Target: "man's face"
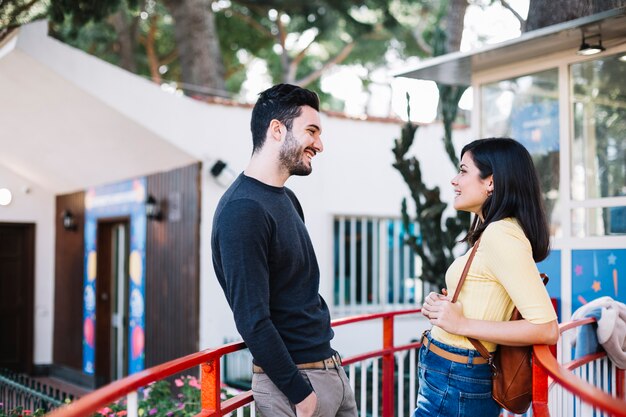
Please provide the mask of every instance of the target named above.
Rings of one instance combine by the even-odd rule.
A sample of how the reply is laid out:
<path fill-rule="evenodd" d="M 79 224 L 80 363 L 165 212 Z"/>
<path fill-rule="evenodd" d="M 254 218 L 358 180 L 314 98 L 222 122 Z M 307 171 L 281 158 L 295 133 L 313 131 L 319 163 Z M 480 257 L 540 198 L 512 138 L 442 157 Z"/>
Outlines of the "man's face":
<path fill-rule="evenodd" d="M 321 139 L 321 124 L 319 114 L 316 110 L 308 106 L 303 106 L 300 116 L 293 120 L 292 129 L 287 131 L 280 150 L 279 159 L 283 167 L 292 175 L 306 176 L 310 174 L 312 170 L 312 158 L 319 152 L 323 152 L 323 145 Z"/>

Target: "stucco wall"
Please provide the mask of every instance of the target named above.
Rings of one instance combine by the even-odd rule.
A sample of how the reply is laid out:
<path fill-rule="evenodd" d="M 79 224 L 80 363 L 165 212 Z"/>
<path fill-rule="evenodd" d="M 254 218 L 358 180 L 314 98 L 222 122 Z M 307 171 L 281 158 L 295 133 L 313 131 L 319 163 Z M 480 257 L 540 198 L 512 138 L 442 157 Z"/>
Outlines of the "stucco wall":
<path fill-rule="evenodd" d="M 33 359 L 35 364 L 46 364 L 52 361 L 53 308 L 54 292 L 54 216 L 55 202 L 54 195 L 50 192 L 37 185 L 32 183 L 0 164 L 0 188 L 9 188 L 13 195 L 12 202 L 7 206 L 0 206 L 0 221 L 10 223 L 35 223 L 35 231 L 34 324 L 34 334 L 33 345 L 34 354 Z"/>

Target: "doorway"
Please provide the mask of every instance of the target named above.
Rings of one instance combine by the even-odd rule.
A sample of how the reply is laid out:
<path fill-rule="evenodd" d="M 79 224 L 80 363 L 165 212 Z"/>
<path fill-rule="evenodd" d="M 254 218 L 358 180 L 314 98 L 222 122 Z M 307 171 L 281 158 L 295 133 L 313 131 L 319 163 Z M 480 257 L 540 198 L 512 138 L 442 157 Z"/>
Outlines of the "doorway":
<path fill-rule="evenodd" d="M 0 223 L 0 334 L 6 343 L 0 343 L 0 366 L 19 372 L 31 373 L 33 365 L 33 340 L 34 278 L 35 224 L 26 224 Z"/>
<path fill-rule="evenodd" d="M 129 269 L 128 265 L 129 253 L 129 218 L 124 219 L 102 220 L 98 222 L 97 243 L 96 319 L 95 365 L 96 385 L 101 386 L 128 375 L 128 305 Z"/>

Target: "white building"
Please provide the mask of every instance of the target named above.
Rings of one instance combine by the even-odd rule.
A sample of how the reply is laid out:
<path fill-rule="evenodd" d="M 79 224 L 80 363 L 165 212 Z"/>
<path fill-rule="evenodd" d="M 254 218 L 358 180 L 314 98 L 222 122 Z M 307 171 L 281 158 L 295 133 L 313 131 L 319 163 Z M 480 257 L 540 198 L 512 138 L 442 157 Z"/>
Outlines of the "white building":
<path fill-rule="evenodd" d="M 105 383 L 130 372 L 237 337 L 229 310 L 213 272 L 209 240 L 213 210 L 225 188 L 209 173 L 217 160 L 224 161 L 233 176 L 244 169 L 252 149 L 249 128 L 250 107 L 221 103 L 205 103 L 167 92 L 152 83 L 48 37 L 44 21 L 25 26 L 0 44 L 0 127 L 0 187 L 12 191 L 11 203 L 0 207 L 0 234 L 6 256 L 19 241 L 24 249 L 2 265 L 0 280 L 6 300 L 22 300 L 11 304 L 12 311 L 2 315 L 3 332 L 18 342 L 0 356 L 6 365 L 31 372 L 50 373 L 89 386 Z M 409 251 L 400 245 L 400 202 L 409 190 L 393 166 L 392 141 L 400 135 L 401 122 L 386 120 L 359 120 L 322 113 L 324 152 L 315 158 L 312 176 L 290 179 L 287 185 L 299 196 L 322 271 L 320 292 L 332 309 L 333 316 L 403 308 L 417 304 L 422 290 Z M 441 125 L 435 124 L 420 127 L 414 146 L 427 184 L 441 186 L 443 201 L 451 201 L 453 192 L 448 182 L 455 172 L 443 149 Z M 380 345 L 380 332 L 367 327 L 357 333 L 337 332 L 335 347 L 346 353 Z M 425 324 L 413 318 L 401 322 L 395 338 L 405 341 L 418 336 Z M 159 221 L 145 216 L 147 196 L 152 196 L 163 212 Z M 467 128 L 454 132 L 459 146 L 470 139 Z M 357 235 L 370 242 L 362 256 L 356 252 Z M 357 258 L 362 266 L 367 258 L 370 274 L 356 275 Z M 20 270 L 9 270 L 10 263 L 25 266 Z"/>

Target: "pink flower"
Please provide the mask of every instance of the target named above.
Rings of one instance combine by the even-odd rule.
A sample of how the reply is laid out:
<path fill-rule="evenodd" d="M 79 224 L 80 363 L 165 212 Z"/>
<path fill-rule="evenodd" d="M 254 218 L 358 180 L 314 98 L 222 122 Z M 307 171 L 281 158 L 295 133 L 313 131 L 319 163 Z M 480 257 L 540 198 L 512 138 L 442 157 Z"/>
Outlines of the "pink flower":
<path fill-rule="evenodd" d="M 192 387 L 199 389 L 201 389 L 201 385 L 200 384 L 196 378 L 194 378 L 190 380 L 189 385 Z"/>
<path fill-rule="evenodd" d="M 109 414 L 112 410 L 108 407 L 106 407 L 98 411 L 99 414 L 105 415 Z"/>
<path fill-rule="evenodd" d="M 175 381 L 175 385 L 178 387 L 182 387 L 184 384 L 182 380 L 180 379 L 176 379 Z"/>
<path fill-rule="evenodd" d="M 118 411 L 117 414 L 119 416 L 123 416 L 127 415 L 127 411 L 125 410 L 120 410 L 122 411 Z"/>

